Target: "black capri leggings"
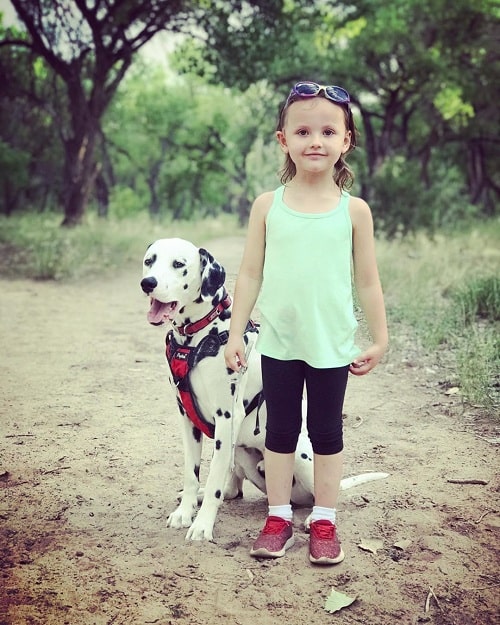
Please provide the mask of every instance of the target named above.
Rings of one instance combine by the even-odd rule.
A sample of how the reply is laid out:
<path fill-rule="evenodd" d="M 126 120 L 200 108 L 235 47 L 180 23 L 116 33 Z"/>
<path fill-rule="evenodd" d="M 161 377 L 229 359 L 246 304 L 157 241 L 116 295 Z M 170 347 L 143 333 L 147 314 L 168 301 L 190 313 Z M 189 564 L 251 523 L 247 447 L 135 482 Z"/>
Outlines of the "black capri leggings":
<path fill-rule="evenodd" d="M 317 369 L 300 360 L 281 361 L 263 355 L 261 361 L 264 395 L 267 409 L 266 448 L 277 453 L 293 453 L 296 448 L 302 424 L 302 396 L 305 382 L 307 393 L 307 429 L 314 453 L 322 455 L 338 454 L 343 448 L 342 412 L 349 369 L 349 365 L 339 368 Z"/>

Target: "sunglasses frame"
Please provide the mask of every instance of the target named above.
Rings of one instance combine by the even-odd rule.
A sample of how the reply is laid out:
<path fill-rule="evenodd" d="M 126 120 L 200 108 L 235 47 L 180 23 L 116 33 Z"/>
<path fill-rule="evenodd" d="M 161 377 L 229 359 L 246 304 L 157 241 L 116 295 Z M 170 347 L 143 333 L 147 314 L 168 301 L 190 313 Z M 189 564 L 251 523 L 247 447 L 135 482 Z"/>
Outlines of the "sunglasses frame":
<path fill-rule="evenodd" d="M 338 104 L 349 104 L 351 100 L 348 92 L 343 87 L 330 85 L 323 85 L 310 81 L 301 81 L 294 85 L 291 90 L 287 100 L 287 105 L 293 96 L 303 98 L 316 97 L 323 91 L 326 98 Z M 315 89 L 314 93 L 301 93 L 299 88 L 303 85 Z"/>

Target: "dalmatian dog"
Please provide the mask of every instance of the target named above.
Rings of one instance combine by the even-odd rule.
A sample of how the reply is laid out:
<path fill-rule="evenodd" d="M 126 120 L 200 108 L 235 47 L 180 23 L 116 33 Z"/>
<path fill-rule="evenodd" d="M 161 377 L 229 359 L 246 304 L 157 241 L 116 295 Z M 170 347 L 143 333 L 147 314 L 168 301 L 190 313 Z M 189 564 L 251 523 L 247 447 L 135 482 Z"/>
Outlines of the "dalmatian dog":
<path fill-rule="evenodd" d="M 263 399 L 259 356 L 254 347 L 258 332 L 257 326 L 250 321 L 244 336 L 248 365 L 245 371 L 236 373 L 226 367 L 223 352 L 227 341 L 231 314 L 231 298 L 225 287 L 225 269 L 208 251 L 180 238 L 159 239 L 149 246 L 143 260 L 142 290 L 150 299 L 149 322 L 154 325 L 169 324 L 166 342 L 166 354 L 170 369 L 169 380 L 176 395 L 181 420 L 184 452 L 184 484 L 179 506 L 168 516 L 167 525 L 173 528 L 189 528 L 185 540 L 212 540 L 217 511 L 223 500 L 242 496 L 244 479 L 248 480 L 265 494 L 264 456 L 266 411 Z M 297 446 L 291 499 L 294 504 L 305 507 L 313 504 L 313 453 L 307 434 L 301 433 Z M 204 435 L 214 439 L 213 452 L 204 489 L 200 488 L 199 474 Z M 342 489 L 386 474 L 370 474 L 366 480 L 359 476 L 343 480 Z"/>

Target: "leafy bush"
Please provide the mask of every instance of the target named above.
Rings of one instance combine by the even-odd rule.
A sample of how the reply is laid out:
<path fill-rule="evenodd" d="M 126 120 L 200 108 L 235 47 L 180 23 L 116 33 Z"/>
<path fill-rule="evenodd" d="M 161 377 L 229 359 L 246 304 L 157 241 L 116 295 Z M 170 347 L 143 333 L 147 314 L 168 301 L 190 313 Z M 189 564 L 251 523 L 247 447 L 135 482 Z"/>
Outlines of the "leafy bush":
<path fill-rule="evenodd" d="M 443 227 L 449 227 L 464 220 L 469 220 L 477 215 L 477 208 L 466 202 L 459 172 L 454 167 L 447 167 L 446 163 L 437 163 L 433 168 L 433 176 L 430 187 L 426 187 L 422 181 L 420 169 L 418 163 L 406 159 L 402 156 L 395 156 L 386 160 L 384 164 L 371 180 L 371 206 L 379 229 L 391 238 L 399 234 L 415 233 L 424 230 L 431 234 Z"/>

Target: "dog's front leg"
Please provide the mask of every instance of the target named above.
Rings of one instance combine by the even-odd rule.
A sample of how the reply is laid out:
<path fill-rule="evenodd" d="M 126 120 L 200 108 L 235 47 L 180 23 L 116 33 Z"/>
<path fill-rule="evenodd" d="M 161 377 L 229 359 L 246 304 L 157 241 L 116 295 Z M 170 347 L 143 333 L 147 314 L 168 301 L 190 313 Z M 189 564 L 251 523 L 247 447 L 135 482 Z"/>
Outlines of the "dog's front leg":
<path fill-rule="evenodd" d="M 177 528 L 190 527 L 193 521 L 198 505 L 199 475 L 201 459 L 202 445 L 202 433 L 196 428 L 186 416 L 181 415 L 184 453 L 184 485 L 180 503 L 176 510 L 170 514 L 167 520 L 167 526 Z"/>
<path fill-rule="evenodd" d="M 224 487 L 229 473 L 233 451 L 232 447 L 233 431 L 237 424 L 231 421 L 235 418 L 226 411 L 226 416 L 216 416 L 215 426 L 214 449 L 205 486 L 203 502 L 196 518 L 187 533 L 186 540 L 213 540 L 213 529 L 218 509 L 224 499 Z"/>

